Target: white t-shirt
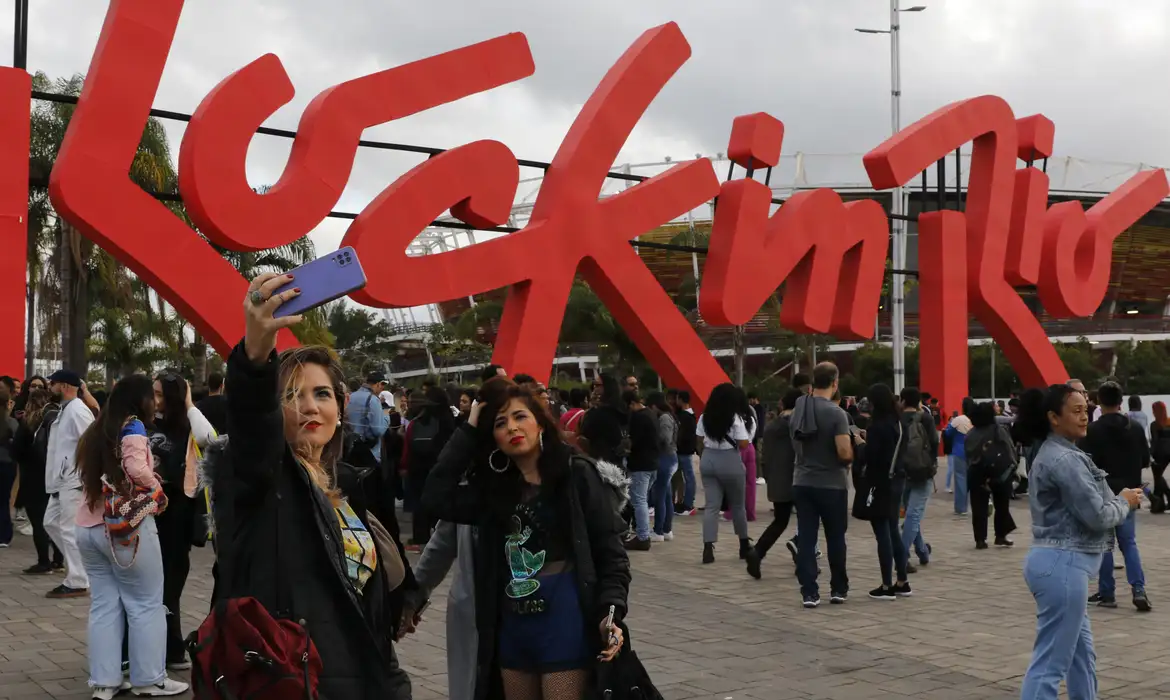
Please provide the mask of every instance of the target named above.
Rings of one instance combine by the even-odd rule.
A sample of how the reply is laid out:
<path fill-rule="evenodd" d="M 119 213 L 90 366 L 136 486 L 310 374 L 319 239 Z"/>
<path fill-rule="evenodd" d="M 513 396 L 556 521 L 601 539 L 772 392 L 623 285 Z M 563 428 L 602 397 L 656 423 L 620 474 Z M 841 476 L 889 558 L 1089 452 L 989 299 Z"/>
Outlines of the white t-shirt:
<path fill-rule="evenodd" d="M 703 438 L 704 449 L 727 450 L 739 449 L 735 441 L 750 440 L 751 436 L 746 427 L 742 417 L 736 415 L 728 435 L 731 442 L 727 440 L 717 441 L 706 436 L 704 424 L 704 416 L 700 415 L 696 428 L 696 435 Z"/>

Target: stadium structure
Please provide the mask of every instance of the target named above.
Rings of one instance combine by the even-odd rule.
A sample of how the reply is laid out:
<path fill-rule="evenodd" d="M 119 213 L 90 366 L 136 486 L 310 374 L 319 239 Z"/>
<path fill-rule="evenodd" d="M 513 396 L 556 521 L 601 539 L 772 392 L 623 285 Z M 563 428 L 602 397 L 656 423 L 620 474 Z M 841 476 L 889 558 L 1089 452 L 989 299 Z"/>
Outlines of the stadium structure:
<path fill-rule="evenodd" d="M 1034 288 L 1018 288 L 1018 292 L 1040 320 L 1053 342 L 1073 342 L 1085 337 L 1103 354 L 1120 342 L 1170 339 L 1170 200 L 1165 201 L 1115 240 L 1108 294 L 1094 317 L 1079 319 L 1054 319 L 1046 315 Z M 874 191 L 862 166 L 862 154 L 799 154 L 785 155 L 768 178 L 774 197 L 782 200 L 801 190 L 831 188 L 847 200 L 874 199 L 890 211 L 891 191 Z M 452 320 L 483 299 L 464 298 L 414 309 L 382 310 L 402 351 L 389 371 L 401 380 L 428 374 L 447 375 L 456 380 L 479 365 L 450 358 L 438 364 L 426 345 L 432 325 Z M 1134 174 L 1153 168 L 1146 164 L 1087 160 L 1065 156 L 1034 164 L 1045 169 L 1050 179 L 1049 204 L 1077 199 L 1088 209 Z M 940 208 L 959 209 L 965 197 L 970 161 L 969 150 L 947 158 L 941 197 L 936 168 L 903 189 L 909 216 Z M 638 253 L 668 293 L 678 291 L 681 285 L 702 288 L 703 254 L 639 246 Z M 710 203 L 637 239 L 641 242 L 705 246 L 715 205 Z M 408 250 L 409 255 L 433 255 L 505 234 L 432 226 L 417 237 Z M 779 342 L 773 309 L 764 308 L 744 327 L 747 363 L 772 362 Z M 585 382 L 600 361 L 597 345 L 576 343 L 560 347 L 554 374 Z M 534 170 L 521 182 L 508 226 L 524 227 L 540 189 L 544 173 Z M 730 368 L 734 329 L 708 326 L 696 312 L 691 319 L 714 355 Z M 911 284 L 906 294 L 906 339 L 915 342 L 918 326 L 918 289 Z M 649 177 L 663 171 L 677 162 L 668 157 L 661 162 L 620 165 L 613 172 Z M 876 342 L 889 344 L 891 333 L 889 306 L 884 300 L 877 321 Z M 916 222 L 908 225 L 906 269 L 916 272 L 918 243 Z M 848 363 L 847 353 L 861 344 L 828 340 L 828 352 Z M 990 343 L 987 331 L 971 317 L 968 332 L 971 345 Z M 611 177 L 602 189 L 603 198 L 637 183 Z M 729 162 L 722 153 L 707 156 L 722 179 L 729 173 Z M 491 343 L 495 328 L 482 328 L 480 337 Z M 483 298 L 502 298 L 505 290 L 496 290 Z M 744 177 L 744 171 L 736 166 L 731 178 Z M 766 174 L 757 170 L 755 178 L 762 181 Z"/>

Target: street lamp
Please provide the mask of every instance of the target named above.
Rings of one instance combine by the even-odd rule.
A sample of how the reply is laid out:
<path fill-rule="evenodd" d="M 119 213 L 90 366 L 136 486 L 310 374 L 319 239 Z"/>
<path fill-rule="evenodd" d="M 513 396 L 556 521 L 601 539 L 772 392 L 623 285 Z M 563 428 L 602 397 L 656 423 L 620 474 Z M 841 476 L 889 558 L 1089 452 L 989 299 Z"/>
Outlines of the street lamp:
<path fill-rule="evenodd" d="M 891 285 L 893 309 L 892 318 L 892 350 L 894 369 L 894 392 L 900 392 L 905 385 L 905 319 L 904 286 L 901 271 L 905 270 L 906 256 L 906 222 L 900 218 L 904 211 L 903 192 L 900 186 L 892 191 L 893 269 Z M 866 34 L 889 34 L 891 39 L 891 119 L 892 135 L 900 132 L 900 50 L 899 43 L 900 29 L 899 12 L 921 12 L 927 8 L 922 4 L 903 9 L 899 8 L 899 0 L 890 0 L 890 27 L 886 30 L 858 28 L 854 31 Z"/>

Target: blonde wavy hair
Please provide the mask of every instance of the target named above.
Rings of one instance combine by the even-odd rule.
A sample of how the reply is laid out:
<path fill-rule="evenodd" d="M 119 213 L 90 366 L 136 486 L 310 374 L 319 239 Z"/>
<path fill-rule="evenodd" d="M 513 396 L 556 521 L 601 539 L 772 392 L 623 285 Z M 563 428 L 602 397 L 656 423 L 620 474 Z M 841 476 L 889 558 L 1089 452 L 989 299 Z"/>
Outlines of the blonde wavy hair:
<path fill-rule="evenodd" d="M 304 366 L 310 364 L 318 365 L 326 371 L 338 405 L 338 425 L 334 426 L 335 433 L 322 451 L 319 463 L 313 460 L 306 450 L 295 445 L 290 445 L 298 462 L 306 471 L 312 482 L 336 505 L 340 502 L 341 493 L 336 484 L 336 467 L 342 456 L 344 449 L 345 398 L 346 392 L 344 372 L 336 354 L 329 348 L 322 346 L 303 346 L 283 351 L 279 357 L 279 385 L 281 389 L 280 397 L 283 406 L 294 405 Z"/>

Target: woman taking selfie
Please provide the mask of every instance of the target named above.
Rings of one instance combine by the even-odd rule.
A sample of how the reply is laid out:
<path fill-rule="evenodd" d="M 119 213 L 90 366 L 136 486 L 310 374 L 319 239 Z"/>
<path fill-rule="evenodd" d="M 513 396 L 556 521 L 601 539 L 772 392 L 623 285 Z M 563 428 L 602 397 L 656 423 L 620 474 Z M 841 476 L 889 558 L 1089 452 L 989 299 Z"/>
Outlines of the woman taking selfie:
<path fill-rule="evenodd" d="M 1027 437 L 1041 444 L 1029 478 L 1029 497 L 1034 541 L 1024 563 L 1024 576 L 1037 604 L 1037 629 L 1032 658 L 1022 686 L 1021 697 L 1030 700 L 1056 700 L 1062 679 L 1067 682 L 1068 698 L 1089 700 L 1098 697 L 1092 633 L 1087 612 L 1089 578 L 1097 576 L 1103 553 L 1113 548 L 1113 531 L 1140 503 L 1140 489 L 1125 489 L 1115 496 L 1106 482 L 1106 475 L 1075 443 L 1086 436 L 1089 419 L 1088 405 L 1085 394 L 1063 384 L 1042 390 L 1030 389 L 1021 397 L 1019 421 Z"/>
<path fill-rule="evenodd" d="M 273 317 L 280 304 L 298 296 L 298 289 L 275 294 L 292 276 L 266 273 L 253 280 L 244 303 L 246 335 L 228 358 L 226 379 L 230 444 L 213 446 L 204 464 L 205 476 L 212 484 L 219 551 L 223 556 L 222 542 L 230 537 L 228 566 L 220 560 L 219 598 L 255 597 L 273 616 L 305 627 L 321 659 L 318 691 L 322 698 L 403 699 L 411 697 L 410 680 L 398 664 L 392 641 L 400 618 L 403 588 L 413 585 L 399 545 L 367 511 L 354 471 L 338 460 L 343 448 L 343 372 L 333 352 L 321 346 L 304 346 L 276 354 L 277 332 L 301 321 L 301 316 Z"/>
<path fill-rule="evenodd" d="M 582 700 L 597 661 L 611 661 L 624 643 L 618 623 L 625 615 L 630 577 L 628 558 L 620 536 L 625 527 L 619 515 L 623 504 L 614 491 L 628 484 L 614 465 L 598 464 L 572 450 L 562 440 L 557 425 L 532 392 L 501 378 L 490 380 L 480 392 L 486 403 L 474 405 L 467 422 L 455 432 L 429 477 L 422 504 L 441 520 L 479 526 L 475 560 L 476 613 L 479 642 L 475 698 L 497 697 L 500 684 L 507 700 Z"/>
<path fill-rule="evenodd" d="M 159 488 L 148 443 L 147 426 L 152 424 L 156 405 L 151 380 L 144 375 L 132 375 L 118 381 L 98 419 L 82 434 L 77 451 L 77 466 L 83 487 L 83 502 L 77 514 L 77 542 L 90 583 L 91 599 L 87 638 L 92 698 L 107 700 L 126 688 L 123 684 L 123 635 L 129 630 L 128 643 L 130 682 L 136 695 L 171 696 L 186 692 L 187 684 L 166 678 L 166 621 L 163 600 L 163 563 L 154 515 L 146 515 L 130 535 L 118 535 L 108 530 L 104 516 L 107 491 L 126 495 L 137 492 L 152 493 Z"/>

